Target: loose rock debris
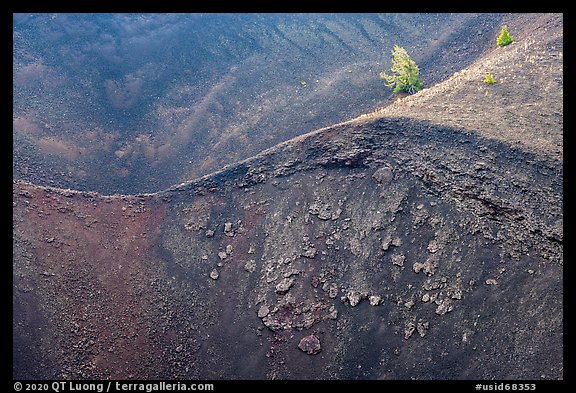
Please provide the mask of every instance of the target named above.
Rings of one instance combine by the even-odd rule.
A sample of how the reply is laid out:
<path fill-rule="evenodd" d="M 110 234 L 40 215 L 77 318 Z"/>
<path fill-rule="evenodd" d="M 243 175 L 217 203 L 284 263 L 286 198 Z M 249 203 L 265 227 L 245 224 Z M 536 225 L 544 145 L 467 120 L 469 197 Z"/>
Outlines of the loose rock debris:
<path fill-rule="evenodd" d="M 317 354 L 321 351 L 321 347 L 320 340 L 314 335 L 310 335 L 302 338 L 298 344 L 298 348 L 309 355 L 313 355 Z"/>

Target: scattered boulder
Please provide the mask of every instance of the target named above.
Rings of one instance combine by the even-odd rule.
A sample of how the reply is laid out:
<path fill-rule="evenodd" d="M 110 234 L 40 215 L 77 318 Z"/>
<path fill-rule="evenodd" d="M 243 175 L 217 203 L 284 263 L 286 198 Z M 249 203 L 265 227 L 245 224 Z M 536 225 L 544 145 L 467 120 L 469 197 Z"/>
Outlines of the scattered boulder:
<path fill-rule="evenodd" d="M 327 205 L 323 205 L 319 213 L 318 214 L 318 218 L 322 220 L 327 220 L 331 219 L 332 215 L 331 208 L 332 210 L 331 206 Z"/>
<path fill-rule="evenodd" d="M 305 246 L 305 251 L 301 254 L 302 256 L 310 259 L 314 259 L 316 255 L 317 251 L 313 246 L 307 246 L 306 248 Z"/>
<path fill-rule="evenodd" d="M 381 304 L 381 296 L 377 295 L 371 295 L 369 298 L 370 305 L 375 306 L 377 306 Z"/>
<path fill-rule="evenodd" d="M 288 270 L 283 273 L 283 277 L 286 278 L 290 277 L 294 275 L 298 275 L 302 272 L 301 271 L 295 268 L 291 268 L 293 269 Z"/>
<path fill-rule="evenodd" d="M 206 228 L 206 220 L 192 218 L 192 219 L 188 220 L 184 225 L 185 229 L 190 231 L 191 230 L 197 231 Z M 124 206 L 123 208 L 121 209 L 126 210 Z"/>
<path fill-rule="evenodd" d="M 194 222 L 190 221 L 184 224 L 184 228 L 187 230 L 191 230 L 194 229 Z M 124 210 L 125 210 L 125 207 L 121 208 Z"/>
<path fill-rule="evenodd" d="M 453 310 L 453 305 L 452 301 L 448 298 L 444 299 L 436 302 L 438 306 L 437 307 L 435 311 L 435 313 L 439 315 L 443 315 Z"/>
<path fill-rule="evenodd" d="M 216 280 L 219 278 L 219 273 L 217 269 L 213 269 L 210 273 L 210 275 L 209 275 L 211 279 Z"/>
<path fill-rule="evenodd" d="M 310 204 L 308 211 L 310 215 L 318 215 L 320 211 L 320 203 L 316 202 L 312 202 L 314 203 Z"/>
<path fill-rule="evenodd" d="M 358 256 L 362 254 L 362 247 L 360 241 L 356 238 L 352 238 L 349 244 L 351 253 L 356 256 Z"/>
<path fill-rule="evenodd" d="M 457 300 L 461 300 L 463 295 L 462 289 L 458 288 L 453 288 L 450 294 L 450 295 L 452 299 Z"/>
<path fill-rule="evenodd" d="M 391 256 L 391 260 L 393 265 L 396 265 L 402 267 L 404 264 L 405 259 L 405 255 L 402 253 L 398 254 L 395 254 Z"/>
<path fill-rule="evenodd" d="M 218 253 L 218 257 L 222 260 L 226 259 L 227 257 L 227 253 L 223 251 L 221 251 Z"/>
<path fill-rule="evenodd" d="M 231 222 L 226 222 L 224 225 L 224 232 L 226 236 L 233 237 L 234 235 L 233 227 Z"/>
<path fill-rule="evenodd" d="M 484 282 L 488 285 L 497 285 L 498 283 L 496 279 L 488 279 Z"/>
<path fill-rule="evenodd" d="M 433 280 L 431 279 L 427 279 L 427 281 L 423 283 L 423 288 L 428 291 L 430 291 L 444 288 L 447 284 L 443 283 L 441 279 L 437 279 Z"/>
<path fill-rule="evenodd" d="M 339 207 L 334 209 L 332 205 L 328 204 L 324 204 L 319 201 L 316 201 L 309 205 L 308 213 L 311 215 L 316 215 L 319 219 L 324 220 L 337 220 L 340 216 L 343 210 Z"/>
<path fill-rule="evenodd" d="M 429 322 L 419 322 L 417 325 L 417 330 L 421 337 L 425 337 L 426 334 L 428 329 L 429 329 Z"/>
<path fill-rule="evenodd" d="M 438 242 L 435 239 L 431 241 L 430 242 L 427 247 L 427 250 L 431 253 L 436 253 L 440 248 L 440 246 Z"/>
<path fill-rule="evenodd" d="M 321 351 L 321 347 L 320 340 L 316 336 L 312 334 L 313 335 L 306 336 L 301 339 L 298 345 L 298 348 L 309 355 L 313 355 L 317 354 Z"/>
<path fill-rule="evenodd" d="M 309 211 L 308 209 L 309 214 L 318 216 L 319 219 L 324 220 L 329 220 L 332 216 L 332 206 L 328 204 L 321 204 L 320 202 L 316 201 L 309 206 Z"/>
<path fill-rule="evenodd" d="M 283 278 L 276 286 L 276 293 L 282 295 L 286 293 L 287 293 L 294 283 L 294 279 L 292 278 Z"/>
<path fill-rule="evenodd" d="M 388 250 L 390 245 L 391 245 L 392 239 L 390 234 L 387 234 L 384 238 L 382 242 L 382 248 L 385 252 L 386 251 Z"/>
<path fill-rule="evenodd" d="M 352 290 L 347 293 L 347 299 L 348 299 L 351 306 L 354 307 L 359 304 L 361 300 L 365 298 L 364 294 L 361 293 L 357 291 Z"/>
<path fill-rule="evenodd" d="M 474 170 L 478 171 L 485 170 L 488 166 L 489 168 L 489 164 L 484 161 L 478 161 L 473 165 Z"/>
<path fill-rule="evenodd" d="M 404 335 L 404 339 L 407 340 L 411 337 L 416 329 L 416 327 L 413 322 L 409 322 L 405 327 Z"/>
<path fill-rule="evenodd" d="M 256 261 L 254 260 L 250 260 L 245 263 L 244 268 L 247 272 L 252 273 L 256 270 Z"/>
<path fill-rule="evenodd" d="M 338 312 L 334 306 L 331 306 L 329 310 L 329 314 L 325 317 L 328 319 L 334 320 L 337 319 L 338 315 Z"/>
<path fill-rule="evenodd" d="M 261 305 L 259 309 L 257 313 L 257 314 L 259 318 L 263 318 L 267 316 L 268 315 L 270 311 L 268 307 L 265 305 Z"/>
<path fill-rule="evenodd" d="M 338 219 L 343 211 L 341 208 L 337 208 L 336 210 L 332 212 L 331 219 L 334 221 Z"/>
<path fill-rule="evenodd" d="M 417 262 L 413 264 L 413 269 L 415 273 L 419 273 L 420 271 L 424 271 L 424 272 L 427 276 L 431 276 L 434 275 L 437 265 L 436 259 L 430 257 L 423 263 L 421 263 Z"/>
<path fill-rule="evenodd" d="M 393 179 L 393 174 L 390 168 L 386 167 L 382 167 L 375 171 L 373 175 L 372 176 L 373 180 L 378 184 L 386 184 L 392 181 Z"/>
<path fill-rule="evenodd" d="M 336 298 L 338 294 L 338 285 L 335 283 L 330 283 L 326 282 L 322 287 L 323 290 L 328 292 L 328 296 L 333 299 L 334 298 Z"/>

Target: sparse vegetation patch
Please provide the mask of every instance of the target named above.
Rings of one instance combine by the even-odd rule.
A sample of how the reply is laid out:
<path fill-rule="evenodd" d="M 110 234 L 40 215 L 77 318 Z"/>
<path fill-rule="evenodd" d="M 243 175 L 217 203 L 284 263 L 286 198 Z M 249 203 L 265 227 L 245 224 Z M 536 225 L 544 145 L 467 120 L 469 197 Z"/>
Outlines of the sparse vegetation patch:
<path fill-rule="evenodd" d="M 491 74 L 487 72 L 486 75 L 486 76 L 483 82 L 487 84 L 493 85 L 492 84 L 496 83 L 495 79 L 494 78 Z"/>

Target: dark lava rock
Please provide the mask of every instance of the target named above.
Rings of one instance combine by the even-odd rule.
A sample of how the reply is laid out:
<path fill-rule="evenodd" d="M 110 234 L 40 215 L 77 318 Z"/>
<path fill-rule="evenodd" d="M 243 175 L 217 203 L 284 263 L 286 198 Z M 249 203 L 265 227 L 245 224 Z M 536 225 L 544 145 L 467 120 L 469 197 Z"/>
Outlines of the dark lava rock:
<path fill-rule="evenodd" d="M 257 313 L 257 314 L 259 318 L 263 318 L 267 316 L 268 315 L 270 311 L 268 307 L 266 305 L 262 305 L 259 309 Z"/>
<path fill-rule="evenodd" d="M 383 167 L 375 171 L 375 172 L 372 176 L 375 182 L 379 184 L 384 184 L 388 183 L 393 179 L 393 175 L 392 171 L 388 168 L 387 167 Z"/>
<path fill-rule="evenodd" d="M 294 279 L 292 278 L 284 278 L 283 280 L 279 282 L 276 286 L 276 293 L 282 295 L 288 292 L 288 291 L 292 286 L 294 283 Z"/>
<path fill-rule="evenodd" d="M 299 343 L 298 348 L 303 351 L 310 355 L 314 355 L 320 352 L 321 351 L 321 347 L 319 339 L 314 335 L 310 335 L 302 338 Z"/>

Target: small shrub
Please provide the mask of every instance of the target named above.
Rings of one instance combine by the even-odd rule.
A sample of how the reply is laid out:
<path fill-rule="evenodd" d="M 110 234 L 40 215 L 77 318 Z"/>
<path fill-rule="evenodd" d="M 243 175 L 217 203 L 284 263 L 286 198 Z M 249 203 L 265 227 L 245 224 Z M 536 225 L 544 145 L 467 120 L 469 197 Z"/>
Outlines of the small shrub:
<path fill-rule="evenodd" d="M 513 40 L 508 31 L 507 26 L 508 25 L 503 25 L 499 36 L 497 39 L 497 45 L 501 47 L 503 47 L 511 43 L 513 43 Z"/>
<path fill-rule="evenodd" d="M 495 80 L 493 77 L 490 73 L 486 73 L 486 77 L 484 81 L 483 82 L 491 85 L 497 82 Z"/>

